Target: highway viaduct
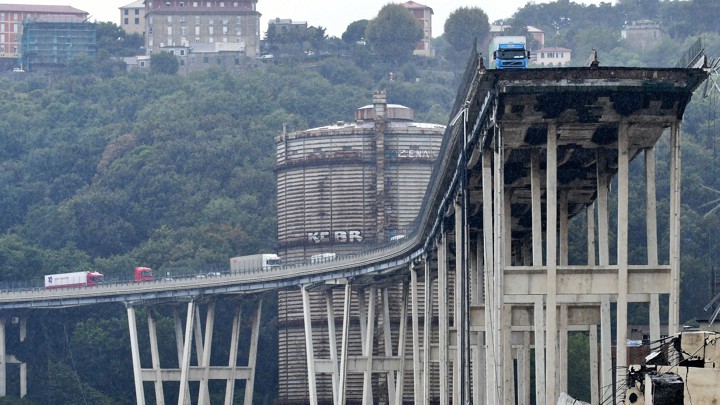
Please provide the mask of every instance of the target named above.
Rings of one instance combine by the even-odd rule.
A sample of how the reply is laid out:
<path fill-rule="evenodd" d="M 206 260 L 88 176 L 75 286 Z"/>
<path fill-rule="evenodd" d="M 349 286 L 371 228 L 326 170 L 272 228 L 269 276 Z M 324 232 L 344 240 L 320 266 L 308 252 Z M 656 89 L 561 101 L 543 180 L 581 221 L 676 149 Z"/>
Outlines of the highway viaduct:
<path fill-rule="evenodd" d="M 560 393 L 567 390 L 568 332 L 585 330 L 589 335 L 592 404 L 622 396 L 624 369 L 627 365 L 628 303 L 642 303 L 648 307 L 651 340 L 660 339 L 660 298 L 668 297 L 668 333 L 679 332 L 681 120 L 694 90 L 707 76 L 703 62 L 688 68 L 630 68 L 598 66 L 497 71 L 484 69 L 480 56 L 473 54 L 458 93 L 441 149 L 414 232 L 401 243 L 342 260 L 273 271 L 156 283 L 111 285 L 80 289 L 1 292 L 0 297 L 0 395 L 5 395 L 7 364 L 17 360 L 5 351 L 5 321 L 16 313 L 113 302 L 127 306 L 137 404 L 145 404 L 145 381 L 153 385 L 158 404 L 164 403 L 163 381 L 179 381 L 178 404 L 190 403 L 189 381 L 200 381 L 196 403 L 208 403 L 208 380 L 227 380 L 225 404 L 231 404 L 236 379 L 247 381 L 246 404 L 251 396 L 257 352 L 257 327 L 261 306 L 254 306 L 248 365 L 236 365 L 241 307 L 235 314 L 228 364 L 210 365 L 215 301 L 254 302 L 270 291 L 297 289 L 302 291 L 310 405 L 318 404 L 317 376 L 330 375 L 333 404 L 344 405 L 351 390 L 359 392 L 363 405 L 372 404 L 378 390 L 377 375 L 384 379 L 384 398 L 393 405 L 411 401 L 417 404 L 440 403 L 530 404 L 533 374 L 535 404 L 555 404 Z M 162 368 L 152 316 L 148 319 L 152 365 L 140 364 L 135 308 L 174 304 L 179 369 Z M 669 137 L 669 156 L 662 156 L 670 166 L 669 263 L 659 263 L 655 179 L 656 144 L 662 135 Z M 647 258 L 642 264 L 628 262 L 629 210 L 639 206 L 644 212 Z M 645 192 L 642 201 L 629 201 L 629 162 L 635 158 L 645 159 Z M 578 215 L 585 218 L 586 240 L 569 240 L 568 220 Z M 610 230 L 610 181 L 617 177 L 617 227 Z M 360 347 L 349 347 L 351 319 L 360 320 Z M 568 263 L 568 251 L 574 247 L 587 251 L 585 263 Z M 400 308 L 390 309 L 387 290 L 402 287 Z M 326 334 L 327 358 L 313 355 L 319 348 L 312 334 Z M 312 320 L 311 307 L 321 305 L 328 311 L 324 320 Z M 616 330 L 616 368 L 613 368 L 611 326 Z M 204 337 L 198 307 L 206 306 Z M 335 308 L 343 315 L 341 325 L 335 325 Z M 616 234 L 616 247 L 610 247 L 610 233 Z M 197 358 L 193 366 L 191 356 L 193 340 Z"/>

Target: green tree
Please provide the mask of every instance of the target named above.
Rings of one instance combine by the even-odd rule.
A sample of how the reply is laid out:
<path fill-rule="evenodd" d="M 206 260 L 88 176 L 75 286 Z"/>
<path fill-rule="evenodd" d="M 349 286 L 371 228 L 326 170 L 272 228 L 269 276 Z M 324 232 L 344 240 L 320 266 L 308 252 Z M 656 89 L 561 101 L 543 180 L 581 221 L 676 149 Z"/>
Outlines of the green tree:
<path fill-rule="evenodd" d="M 347 26 L 346 30 L 341 37 L 344 42 L 348 44 L 354 44 L 361 41 L 365 38 L 365 32 L 369 21 L 365 19 L 361 19 L 353 22 Z"/>
<path fill-rule="evenodd" d="M 159 74 L 174 75 L 176 74 L 179 68 L 179 63 L 176 57 L 168 52 L 162 52 L 158 53 L 153 53 L 150 58 L 150 66 L 151 72 Z"/>
<path fill-rule="evenodd" d="M 399 63 L 409 59 L 418 42 L 423 36 L 423 30 L 419 23 L 406 8 L 398 4 L 387 4 L 381 9 L 376 18 L 370 21 L 367 26 L 365 36 L 374 51 L 382 58 L 387 61 L 395 63 Z"/>
<path fill-rule="evenodd" d="M 445 38 L 453 47 L 457 52 L 467 53 L 476 39 L 480 44 L 489 34 L 489 24 L 487 14 L 481 9 L 477 7 L 461 7 L 452 12 L 449 16 L 444 25 L 444 34 Z"/>

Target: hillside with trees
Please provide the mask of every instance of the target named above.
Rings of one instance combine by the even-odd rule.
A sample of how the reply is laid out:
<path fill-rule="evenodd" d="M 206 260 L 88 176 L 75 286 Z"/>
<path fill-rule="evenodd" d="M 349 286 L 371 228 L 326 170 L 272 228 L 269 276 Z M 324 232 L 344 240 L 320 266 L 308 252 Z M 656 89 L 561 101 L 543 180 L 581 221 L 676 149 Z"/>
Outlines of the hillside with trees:
<path fill-rule="evenodd" d="M 410 56 L 417 32 L 405 24 L 403 51 L 397 51 L 382 11 L 376 20 L 353 22 L 342 39 L 321 36 L 302 39 L 315 49 L 328 51 L 327 57 L 289 59 L 237 74 L 215 69 L 178 77 L 169 60 L 160 59 L 162 67 L 147 74 L 125 72 L 115 58 L 137 47 L 132 37 L 124 45 L 105 40 L 96 60 L 79 59 L 58 73 L 1 76 L 0 110 L 0 282 L 2 289 L 41 283 L 43 274 L 96 269 L 112 280 L 130 279 L 133 266 L 146 265 L 163 274 L 226 268 L 231 256 L 273 251 L 276 238 L 276 220 L 273 139 L 286 123 L 289 132 L 352 119 L 355 109 L 370 102 L 373 90 L 386 88 L 389 101 L 414 108 L 416 120 L 445 124 L 468 56 L 467 46 L 483 32 L 467 38 L 462 26 L 488 24 L 486 16 L 471 8 L 458 11 L 445 27 L 446 37 L 435 38 L 436 59 Z M 573 48 L 580 66 L 592 48 L 598 49 L 602 66 L 672 66 L 701 34 L 710 56 L 720 56 L 720 35 L 710 16 L 719 14 L 717 1 L 623 0 L 616 5 L 584 6 L 564 0 L 526 5 L 504 23 L 517 27 L 532 25 L 546 30 L 548 44 Z M 115 305 L 31 315 L 28 343 L 10 342 L 7 350 L 28 363 L 30 397 L 18 404 L 134 404 L 128 329 L 124 308 Z M 717 179 L 718 97 L 696 95 L 687 109 L 683 128 L 682 321 L 708 316 L 701 310 L 711 297 L 711 277 L 716 266 L 718 211 L 714 210 L 720 183 Z M 620 30 L 627 19 L 658 18 L 666 35 L 659 47 L 638 51 L 620 39 Z M 255 403 L 273 404 L 277 381 L 273 361 L 264 362 L 256 391 Z M 659 218 L 667 218 L 667 181 L 666 143 L 658 145 Z M 158 325 L 165 352 L 174 350 L 172 315 L 163 313 Z M 263 323 L 261 345 L 268 351 L 275 350 L 272 303 Z M 631 238 L 644 238 L 644 230 L 630 229 L 631 246 L 644 246 Z M 632 179 L 642 179 L 640 162 L 634 162 Z M 286 47 L 303 46 L 293 38 L 280 38 Z M 644 251 L 631 251 L 631 260 L 641 261 Z M 108 38 L 117 34 L 110 25 L 102 30 Z M 633 192 L 641 196 L 643 184 L 633 183 Z M 583 252 L 571 252 L 578 261 Z"/>

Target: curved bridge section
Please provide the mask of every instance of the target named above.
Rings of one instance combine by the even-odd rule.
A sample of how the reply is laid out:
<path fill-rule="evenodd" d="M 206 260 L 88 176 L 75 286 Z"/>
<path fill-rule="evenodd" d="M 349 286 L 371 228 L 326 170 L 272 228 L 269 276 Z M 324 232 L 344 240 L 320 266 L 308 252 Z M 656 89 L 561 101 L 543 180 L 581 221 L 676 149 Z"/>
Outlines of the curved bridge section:
<path fill-rule="evenodd" d="M 457 98 L 414 234 L 402 243 L 348 259 L 269 272 L 155 283 L 112 285 L 72 290 L 16 291 L 0 293 L 0 308 L 7 317 L 15 311 L 117 302 L 127 305 L 131 331 L 137 403 L 145 403 L 143 381 L 153 381 L 157 398 L 163 398 L 163 381 L 180 381 L 180 404 L 189 396 L 189 381 L 199 381 L 198 403 L 208 403 L 207 380 L 228 379 L 226 398 L 231 398 L 235 380 L 246 380 L 251 399 L 255 354 L 242 368 L 231 359 L 229 367 L 209 365 L 215 299 L 243 296 L 250 300 L 268 291 L 301 289 L 306 347 L 294 354 L 303 359 L 306 377 L 293 388 L 308 403 L 383 400 L 396 405 L 403 402 L 530 404 L 530 374 L 534 376 L 534 396 L 536 404 L 554 404 L 567 386 L 567 345 L 569 332 L 587 332 L 590 346 L 592 403 L 598 403 L 601 397 L 622 397 L 624 371 L 612 372 L 627 365 L 627 347 L 618 344 L 613 364 L 611 326 L 615 325 L 617 342 L 627 341 L 627 306 L 631 301 L 647 305 L 652 339 L 659 339 L 661 297 L 667 297 L 669 333 L 678 332 L 680 200 L 681 120 L 692 93 L 706 77 L 704 69 L 657 69 L 589 67 L 491 71 L 473 54 Z M 183 333 L 182 318 L 176 314 L 180 368 L 171 370 L 160 367 L 153 319 L 149 318 L 153 367 L 141 367 L 134 307 L 174 303 L 189 306 Z M 669 137 L 669 155 L 660 157 L 669 161 L 670 202 L 667 263 L 659 263 L 655 181 L 655 145 L 662 136 Z M 630 208 L 644 210 L 647 260 L 642 263 L 628 262 L 628 221 Z M 629 161 L 644 158 L 646 191 L 642 201 L 629 201 Z M 206 303 L 205 338 L 199 340 L 197 366 L 190 363 L 193 326 L 200 316 L 198 305 Z M 573 217 L 584 217 L 585 240 L 570 240 L 568 222 Z M 617 176 L 617 221 L 610 221 L 610 180 Z M 569 263 L 570 248 L 587 252 L 584 263 Z M 250 344 L 256 351 L 259 307 L 254 307 L 255 324 Z M 326 315 L 314 320 L 312 308 L 324 304 Z M 4 394 L 4 361 L 0 373 L 0 393 Z M 231 346 L 237 348 L 239 334 L 235 326 Z M 610 234 L 616 235 L 616 246 L 610 246 Z M 373 382 L 379 373 L 385 383 Z"/>

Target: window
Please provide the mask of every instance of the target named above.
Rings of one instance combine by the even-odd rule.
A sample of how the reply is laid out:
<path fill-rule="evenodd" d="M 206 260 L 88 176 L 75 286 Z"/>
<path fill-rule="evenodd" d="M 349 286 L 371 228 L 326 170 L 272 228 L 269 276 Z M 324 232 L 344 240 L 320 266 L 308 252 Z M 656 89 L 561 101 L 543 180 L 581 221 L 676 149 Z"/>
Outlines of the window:
<path fill-rule="evenodd" d="M 211 16 L 208 20 L 208 24 L 210 25 L 214 25 L 214 20 Z"/>
<path fill-rule="evenodd" d="M 168 23 L 172 23 L 172 16 L 167 16 L 167 21 Z"/>
<path fill-rule="evenodd" d="M 234 7 L 238 7 L 238 2 L 234 2 Z"/>
<path fill-rule="evenodd" d="M 217 57 L 216 59 L 216 63 L 219 65 L 223 64 L 222 63 L 222 61 L 221 57 Z"/>
<path fill-rule="evenodd" d="M 179 3 L 180 7 L 184 7 L 184 2 L 181 2 Z"/>
<path fill-rule="evenodd" d="M 172 27 L 167 27 L 167 33 L 168 37 L 172 36 Z"/>
<path fill-rule="evenodd" d="M 200 18 L 201 17 L 197 16 L 195 18 L 195 24 L 198 25 L 200 24 Z"/>
<path fill-rule="evenodd" d="M 220 7 L 225 7 L 225 3 L 224 2 L 220 2 Z"/>
<path fill-rule="evenodd" d="M 141 9 L 138 8 L 134 9 L 135 13 L 135 15 L 139 15 L 140 14 L 140 10 Z"/>
<path fill-rule="evenodd" d="M 182 49 L 179 51 L 181 56 L 185 56 L 185 51 L 186 50 Z"/>
<path fill-rule="evenodd" d="M 134 21 L 135 24 L 138 25 L 140 24 L 140 20 L 139 18 L 135 18 Z"/>
<path fill-rule="evenodd" d="M 129 20 L 128 18 L 124 18 L 123 20 L 125 25 L 128 25 L 129 24 Z"/>
<path fill-rule="evenodd" d="M 210 36 L 214 35 L 214 27 L 211 26 L 207 29 L 209 29 L 209 35 L 212 35 Z"/>
<path fill-rule="evenodd" d="M 122 10 L 124 11 L 124 15 L 128 15 L 129 14 L 129 10 L 127 9 Z"/>
<path fill-rule="evenodd" d="M 208 40 L 209 43 L 213 43 L 214 42 L 214 38 L 213 37 L 209 37 Z"/>
<path fill-rule="evenodd" d="M 198 7 L 198 2 L 196 1 L 193 2 L 193 7 Z"/>
<path fill-rule="evenodd" d="M 201 27 L 197 26 L 195 28 L 195 35 L 198 36 L 200 35 L 200 28 Z"/>
<path fill-rule="evenodd" d="M 18 25 L 19 24 L 15 23 L 13 25 L 13 31 L 14 33 L 18 33 Z"/>
<path fill-rule="evenodd" d="M 140 61 L 139 64 L 140 67 L 145 67 L 146 64 L 145 61 Z"/>
<path fill-rule="evenodd" d="M 223 35 L 227 35 L 228 31 L 228 27 L 226 26 L 221 27 L 223 28 Z"/>
<path fill-rule="evenodd" d="M 209 62 L 209 58 L 208 56 L 204 56 L 203 59 L 203 63 L 208 64 Z"/>
<path fill-rule="evenodd" d="M 185 63 L 184 59 L 181 59 L 180 62 L 180 66 L 184 66 L 185 64 Z"/>
<path fill-rule="evenodd" d="M 239 65 L 240 64 L 240 60 L 239 58 L 235 58 L 235 65 Z"/>
<path fill-rule="evenodd" d="M 181 26 L 181 37 L 184 38 L 186 37 L 187 33 L 187 28 L 183 26 L 182 28 Z"/>
<path fill-rule="evenodd" d="M 227 43 L 228 41 L 228 39 L 225 35 L 222 39 L 223 44 L 224 43 Z"/>
<path fill-rule="evenodd" d="M 222 23 L 224 24 L 222 25 L 227 25 L 229 20 L 227 19 L 229 18 L 224 18 Z"/>
<path fill-rule="evenodd" d="M 195 58 L 196 57 L 192 56 L 190 58 L 190 64 L 194 64 L 195 62 Z"/>
<path fill-rule="evenodd" d="M 211 7 L 211 2 L 208 1 L 206 4 L 206 7 Z"/>

